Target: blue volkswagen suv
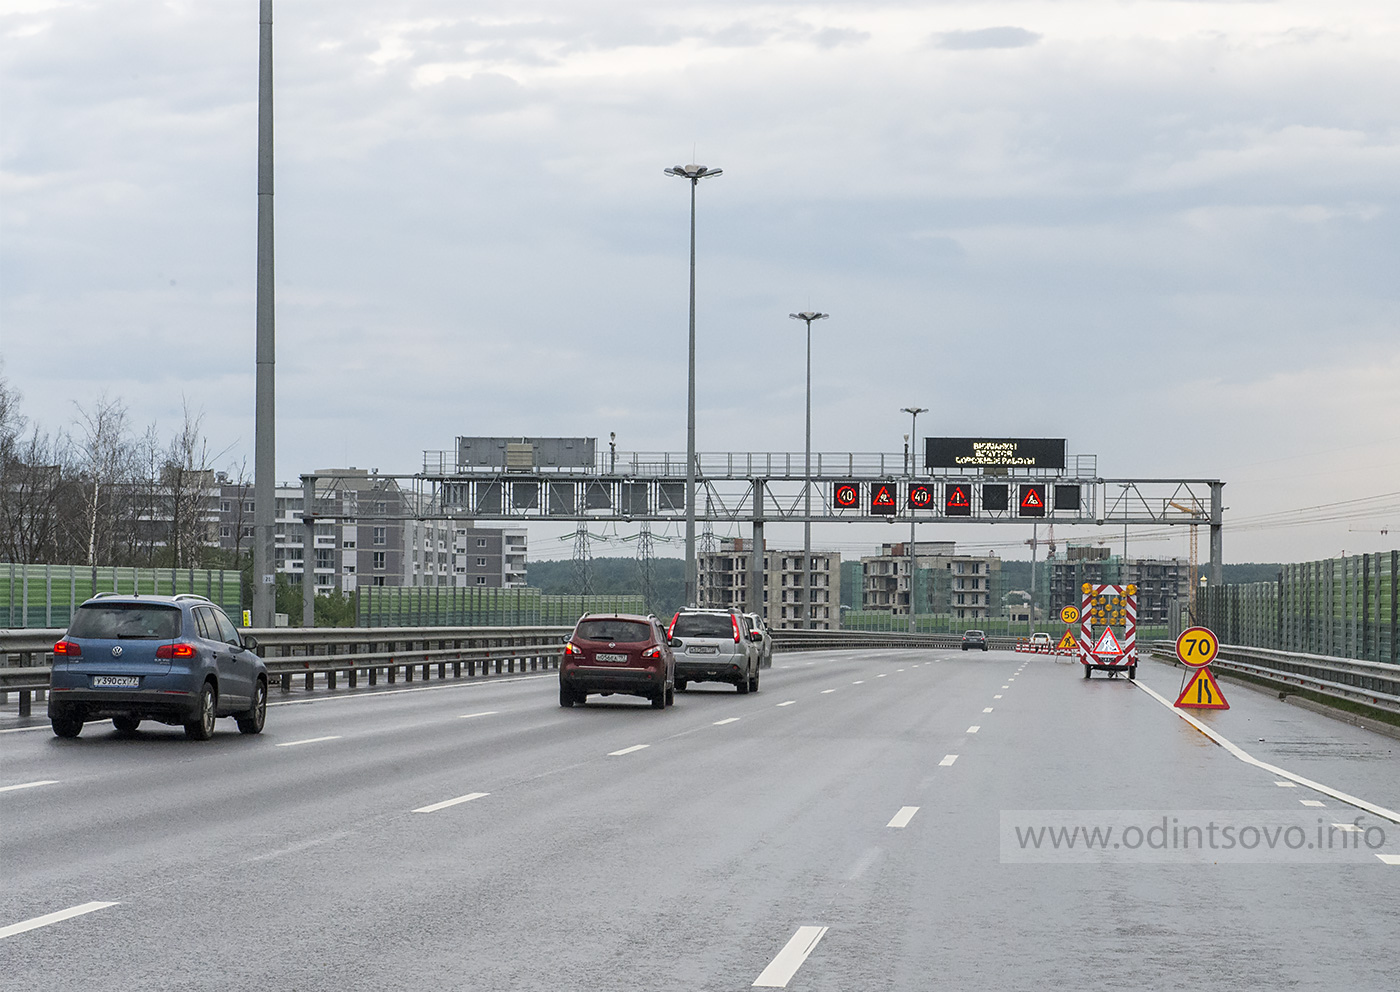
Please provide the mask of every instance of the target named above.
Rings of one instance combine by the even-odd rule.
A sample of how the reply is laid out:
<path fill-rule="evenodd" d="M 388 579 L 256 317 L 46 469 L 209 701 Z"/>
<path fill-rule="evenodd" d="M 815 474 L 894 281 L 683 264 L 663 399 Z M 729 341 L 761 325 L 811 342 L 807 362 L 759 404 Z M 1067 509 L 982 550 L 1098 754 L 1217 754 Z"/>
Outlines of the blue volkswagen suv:
<path fill-rule="evenodd" d="M 166 596 L 105 593 L 83 603 L 74 614 L 65 637 L 54 645 L 48 711 L 54 734 L 64 738 L 77 738 L 85 722 L 110 717 L 118 731 L 133 732 L 144 719 L 183 726 L 188 737 L 205 741 L 213 735 L 216 717 L 233 716 L 241 733 L 258 734 L 264 727 L 269 679 L 254 638 L 242 636 L 222 610 L 205 597 L 189 594 Z"/>

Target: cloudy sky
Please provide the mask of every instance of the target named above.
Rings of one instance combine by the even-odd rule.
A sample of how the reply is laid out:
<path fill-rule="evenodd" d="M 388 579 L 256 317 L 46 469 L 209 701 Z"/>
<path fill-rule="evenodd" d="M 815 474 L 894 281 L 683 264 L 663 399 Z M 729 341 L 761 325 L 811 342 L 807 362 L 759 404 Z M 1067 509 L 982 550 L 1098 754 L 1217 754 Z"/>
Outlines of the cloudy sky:
<path fill-rule="evenodd" d="M 620 449 L 684 451 L 688 196 L 663 167 L 693 160 L 725 171 L 699 188 L 699 448 L 708 451 L 800 451 L 804 384 L 797 308 L 831 312 L 814 330 L 814 446 L 821 451 L 898 451 L 911 404 L 929 407 L 920 434 L 1065 437 L 1107 476 L 1224 478 L 1228 521 L 1400 492 L 1400 9 L 1394 0 L 1175 2 L 1084 0 L 665 4 L 610 0 L 281 0 L 276 4 L 278 476 L 346 463 L 408 473 L 459 434 L 618 435 Z M 29 417 L 56 428 L 102 391 L 125 399 L 135 421 L 174 427 L 183 400 L 203 410 L 212 448 L 252 460 L 257 0 L 172 2 L 1 0 L 0 357 Z M 1227 530 L 1225 559 L 1290 561 L 1397 546 L 1400 497 L 1360 504 L 1371 516 Z M 850 550 L 888 530 L 818 529 L 818 542 Z M 1184 555 L 1185 535 L 1137 551 Z M 927 534 L 986 542 L 986 531 Z"/>

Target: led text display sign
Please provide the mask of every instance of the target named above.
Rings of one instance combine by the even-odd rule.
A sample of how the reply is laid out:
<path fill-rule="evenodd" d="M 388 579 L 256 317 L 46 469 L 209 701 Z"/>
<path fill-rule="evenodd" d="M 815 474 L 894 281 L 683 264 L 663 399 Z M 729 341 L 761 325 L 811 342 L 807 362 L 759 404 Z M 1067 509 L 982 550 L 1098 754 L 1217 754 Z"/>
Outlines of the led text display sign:
<path fill-rule="evenodd" d="M 945 468 L 1015 468 L 1064 469 L 1066 456 L 1066 440 L 1038 438 L 1019 439 L 955 438 L 927 437 L 925 441 L 926 452 L 925 467 L 931 470 Z"/>

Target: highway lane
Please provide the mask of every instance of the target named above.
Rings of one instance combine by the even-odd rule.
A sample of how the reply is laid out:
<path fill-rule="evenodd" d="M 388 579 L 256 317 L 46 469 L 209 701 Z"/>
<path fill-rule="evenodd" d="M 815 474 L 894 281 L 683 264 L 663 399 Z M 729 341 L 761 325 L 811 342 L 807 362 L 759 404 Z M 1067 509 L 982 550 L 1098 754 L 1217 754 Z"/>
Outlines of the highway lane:
<path fill-rule="evenodd" d="M 1 973 L 27 989 L 69 988 L 119 975 L 136 987 L 571 989 L 746 989 L 762 974 L 793 989 L 1012 988 L 1053 981 L 1071 987 L 1392 988 L 1400 865 L 1005 864 L 999 859 L 998 816 L 1003 809 L 1283 809 L 1320 801 L 1322 817 L 1358 812 L 1243 763 L 1126 681 L 1081 680 L 1077 667 L 1013 653 L 877 651 L 779 655 L 756 696 L 701 685 L 664 713 L 618 696 L 563 711 L 552 676 L 305 697 L 271 708 L 265 735 L 245 739 L 221 722 L 215 741 L 200 745 L 165 727 L 125 739 L 98 724 L 72 742 L 37 732 L 0 735 L 0 787 L 52 781 L 0 794 L 7 884 L 0 898 L 0 928 L 93 902 L 113 905 L 0 940 Z M 1210 723 L 1252 754 L 1393 809 L 1400 778 L 1394 742 L 1239 688 Z M 1178 677 L 1164 666 L 1143 665 L 1143 682 L 1170 695 Z"/>

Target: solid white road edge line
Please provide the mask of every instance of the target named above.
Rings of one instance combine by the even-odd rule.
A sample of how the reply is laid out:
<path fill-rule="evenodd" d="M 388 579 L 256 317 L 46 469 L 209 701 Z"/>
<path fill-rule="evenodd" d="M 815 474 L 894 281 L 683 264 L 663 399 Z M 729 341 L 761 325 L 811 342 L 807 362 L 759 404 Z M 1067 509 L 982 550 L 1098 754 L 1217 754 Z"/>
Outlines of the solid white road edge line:
<path fill-rule="evenodd" d="M 939 762 L 940 766 L 951 766 L 957 759 L 959 755 L 953 754 L 948 754 Z"/>
<path fill-rule="evenodd" d="M 621 756 L 636 752 L 649 747 L 651 745 L 643 744 L 639 744 L 609 753 L 609 756 Z"/>
<path fill-rule="evenodd" d="M 1132 680 L 1133 684 L 1156 700 L 1173 713 L 1193 726 L 1242 761 L 1366 811 L 1400 824 L 1400 813 L 1368 802 L 1306 778 L 1255 758 L 1194 717 L 1174 707 L 1171 702 L 1138 680 Z"/>
<path fill-rule="evenodd" d="M 54 784 L 58 784 L 58 780 L 40 780 L 31 782 L 0 787 L 0 793 L 22 790 Z"/>
<path fill-rule="evenodd" d="M 901 808 L 889 822 L 887 828 L 905 828 L 909 823 L 920 808 L 916 806 L 906 806 Z"/>
<path fill-rule="evenodd" d="M 413 813 L 430 813 L 453 806 L 471 801 L 488 796 L 488 793 L 478 792 L 422 807 L 412 810 Z"/>
<path fill-rule="evenodd" d="M 803 926 L 798 928 L 794 935 L 754 982 L 752 987 L 784 988 L 827 932 L 828 927 Z"/>
<path fill-rule="evenodd" d="M 343 735 L 333 735 L 280 743 L 276 744 L 277 747 L 287 747 L 332 740 L 341 739 Z"/>
<path fill-rule="evenodd" d="M 0 734 L 9 734 L 23 732 L 27 732 L 43 730 L 50 730 L 51 726 L 47 724 L 40 725 L 14 728 L 9 728 L 0 730 Z"/>
<path fill-rule="evenodd" d="M 101 902 L 93 901 L 0 928 L 0 940 L 28 931 L 121 904 L 117 902 Z"/>

